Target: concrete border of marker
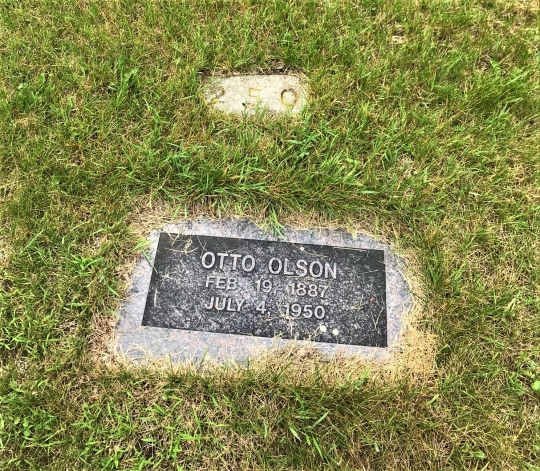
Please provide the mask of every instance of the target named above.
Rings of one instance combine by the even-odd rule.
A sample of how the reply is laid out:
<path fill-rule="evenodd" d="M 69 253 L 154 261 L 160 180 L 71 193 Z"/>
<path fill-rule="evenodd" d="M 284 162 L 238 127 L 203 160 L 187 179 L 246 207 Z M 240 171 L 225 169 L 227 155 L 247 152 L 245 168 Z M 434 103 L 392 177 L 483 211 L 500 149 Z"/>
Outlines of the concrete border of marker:
<path fill-rule="evenodd" d="M 283 240 L 259 228 L 251 221 L 231 218 L 219 220 L 201 218 L 168 225 L 151 233 L 148 238 L 149 245 L 133 270 L 130 288 L 119 309 L 119 320 L 115 331 L 114 348 L 117 353 L 135 363 L 166 359 L 174 364 L 178 364 L 210 358 L 219 362 L 232 361 L 242 363 L 268 350 L 294 345 L 301 347 L 315 347 L 326 359 L 338 355 L 382 361 L 388 360 L 404 334 L 407 314 L 413 309 L 413 299 L 409 285 L 402 273 L 405 268 L 404 261 L 393 253 L 389 245 L 362 234 L 355 237 L 343 230 L 320 229 L 309 229 L 299 230 L 286 227 L 282 232 L 283 238 L 291 243 L 319 244 L 364 249 L 377 249 L 385 251 L 388 347 L 369 347 L 256 337 L 237 335 L 151 327 L 142 327 L 141 323 L 152 272 L 152 267 L 160 231 L 190 235 L 204 235 L 265 240 Z"/>

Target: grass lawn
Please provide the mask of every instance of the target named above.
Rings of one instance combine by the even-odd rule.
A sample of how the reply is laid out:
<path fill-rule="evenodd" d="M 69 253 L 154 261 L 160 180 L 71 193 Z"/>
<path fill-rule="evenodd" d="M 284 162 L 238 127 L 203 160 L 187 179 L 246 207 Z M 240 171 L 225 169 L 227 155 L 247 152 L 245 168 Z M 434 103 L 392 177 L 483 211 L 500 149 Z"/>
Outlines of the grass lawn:
<path fill-rule="evenodd" d="M 537 3 L 506 0 L 214 1 L 4 0 L 0 2 L 0 470 L 287 469 L 540 470 L 540 20 Z M 298 357 L 271 357 L 246 368 L 224 368 L 203 374 L 194 367 L 171 369 L 131 368 L 119 362 L 100 362 L 94 347 L 111 332 L 97 327 L 114 323 L 116 309 L 126 290 L 125 270 L 140 256 L 143 236 L 134 228 L 157 210 L 172 219 L 200 214 L 250 216 L 273 227 L 293 218 L 315 219 L 344 227 L 363 226 L 413 255 L 422 289 L 417 329 L 436 338 L 429 369 L 421 374 L 405 368 L 386 376 L 358 362 L 355 368 Z M 208 108 L 201 96 L 202 77 L 213 72 L 267 72 L 278 69 L 305 74 L 309 83 L 310 105 L 298 119 L 244 118 L 221 115 Z"/>

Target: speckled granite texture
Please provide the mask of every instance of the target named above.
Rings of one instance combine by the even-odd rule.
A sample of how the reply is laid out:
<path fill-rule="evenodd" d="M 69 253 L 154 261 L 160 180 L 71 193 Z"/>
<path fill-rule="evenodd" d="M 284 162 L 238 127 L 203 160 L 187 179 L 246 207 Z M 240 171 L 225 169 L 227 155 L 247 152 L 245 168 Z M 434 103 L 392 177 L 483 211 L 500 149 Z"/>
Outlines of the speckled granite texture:
<path fill-rule="evenodd" d="M 387 347 L 369 347 L 340 344 L 290 340 L 242 335 L 143 326 L 142 321 L 151 279 L 154 260 L 160 233 L 254 239 L 272 241 L 283 240 L 263 231 L 249 221 L 236 219 L 214 220 L 200 219 L 166 226 L 162 230 L 153 232 L 149 237 L 149 247 L 134 269 L 132 276 L 132 285 L 120 309 L 115 339 L 117 352 L 136 362 L 152 359 L 168 358 L 172 363 L 195 361 L 210 357 L 221 362 L 229 361 L 244 362 L 263 350 L 282 347 L 291 342 L 304 346 L 316 347 L 328 357 L 335 354 L 356 355 L 377 360 L 386 359 L 390 351 L 398 342 L 404 326 L 404 317 L 412 306 L 412 298 L 407 284 L 400 271 L 403 261 L 390 252 L 389 246 L 364 235 L 354 237 L 343 231 L 311 229 L 301 230 L 285 229 L 282 233 L 285 241 L 297 244 L 325 245 L 358 249 L 383 250 L 386 269 Z"/>

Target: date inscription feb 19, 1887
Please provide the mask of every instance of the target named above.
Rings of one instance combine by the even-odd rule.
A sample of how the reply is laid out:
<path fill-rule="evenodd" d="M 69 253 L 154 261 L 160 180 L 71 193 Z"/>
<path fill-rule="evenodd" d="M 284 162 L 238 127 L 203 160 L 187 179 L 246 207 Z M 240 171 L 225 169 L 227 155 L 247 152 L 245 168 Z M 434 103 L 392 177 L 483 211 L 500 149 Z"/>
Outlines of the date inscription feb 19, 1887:
<path fill-rule="evenodd" d="M 142 323 L 143 326 L 292 339 L 309 340 L 320 342 L 379 347 L 387 347 L 386 291 L 384 251 L 271 241 L 194 235 L 181 235 L 162 232 L 160 236 Z"/>

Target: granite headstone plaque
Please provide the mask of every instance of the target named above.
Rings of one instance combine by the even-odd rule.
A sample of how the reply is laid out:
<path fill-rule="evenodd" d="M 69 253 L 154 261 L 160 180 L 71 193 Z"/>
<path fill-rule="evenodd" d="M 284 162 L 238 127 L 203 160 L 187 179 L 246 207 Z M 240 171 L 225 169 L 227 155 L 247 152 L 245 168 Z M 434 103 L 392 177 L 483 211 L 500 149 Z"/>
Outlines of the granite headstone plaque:
<path fill-rule="evenodd" d="M 385 266 L 383 250 L 354 249 L 324 245 L 302 244 L 234 238 L 160 233 L 142 324 L 143 326 L 267 337 L 275 337 L 377 347 L 387 347 Z"/>
<path fill-rule="evenodd" d="M 324 356 L 343 355 L 379 359 L 386 359 L 398 342 L 405 325 L 404 316 L 412 306 L 412 298 L 407 282 L 400 272 L 404 264 L 391 250 L 389 245 L 364 234 L 353 235 L 343 230 L 283 227 L 279 236 L 263 230 L 250 221 L 230 218 L 213 220 L 202 218 L 168 225 L 148 235 L 148 246 L 133 270 L 130 289 L 119 310 L 119 319 L 115 335 L 115 350 L 135 362 L 162 358 L 172 362 L 197 361 L 210 358 L 219 361 L 244 362 L 266 351 L 285 347 L 290 344 L 315 348 Z"/>

